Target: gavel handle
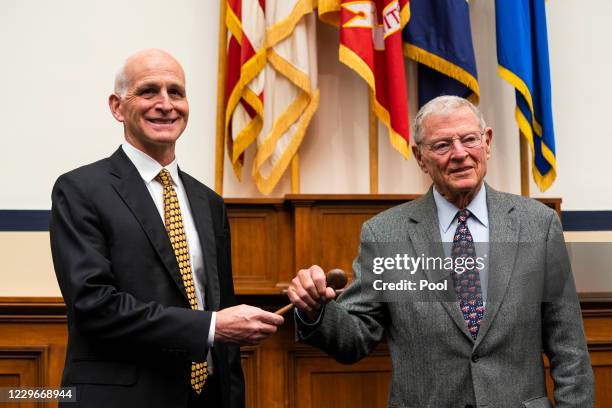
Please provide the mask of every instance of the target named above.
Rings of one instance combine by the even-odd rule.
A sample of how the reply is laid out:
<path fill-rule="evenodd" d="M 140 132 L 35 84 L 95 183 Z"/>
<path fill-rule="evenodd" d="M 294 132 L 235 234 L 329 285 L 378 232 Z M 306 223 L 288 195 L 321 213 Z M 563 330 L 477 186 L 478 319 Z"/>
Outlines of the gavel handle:
<path fill-rule="evenodd" d="M 289 304 L 281 308 L 274 312 L 275 314 L 280 315 L 284 315 L 288 312 L 292 310 L 294 307 L 294 305 L 293 304 Z M 336 297 L 342 293 L 344 289 L 337 289 L 339 290 L 335 290 L 336 296 Z"/>
<path fill-rule="evenodd" d="M 293 304 L 289 304 L 281 308 L 274 312 L 275 314 L 279 315 L 283 315 L 292 310 L 294 306 Z"/>
<path fill-rule="evenodd" d="M 335 268 L 326 273 L 326 285 L 331 288 L 335 290 L 336 297 L 342 292 L 347 283 L 346 273 L 340 269 Z M 278 315 L 283 315 L 293 309 L 293 304 L 289 304 L 279 309 L 274 313 Z M 284 292 L 286 293 L 286 289 Z"/>

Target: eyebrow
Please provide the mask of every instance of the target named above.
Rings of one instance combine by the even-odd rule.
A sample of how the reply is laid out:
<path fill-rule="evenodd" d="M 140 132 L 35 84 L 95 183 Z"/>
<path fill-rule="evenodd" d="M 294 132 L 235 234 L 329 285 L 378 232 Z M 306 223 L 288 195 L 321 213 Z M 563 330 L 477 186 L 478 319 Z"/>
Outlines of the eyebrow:
<path fill-rule="evenodd" d="M 456 136 L 442 136 L 438 138 L 435 136 L 431 136 L 432 139 L 436 139 L 432 141 L 434 142 L 439 141 L 443 141 L 452 139 L 452 138 Z M 462 137 L 473 134 L 480 134 L 481 132 L 480 130 L 476 130 L 474 131 L 469 131 L 465 133 L 460 134 L 456 134 L 457 137 Z"/>
<path fill-rule="evenodd" d="M 156 81 L 146 81 L 136 86 L 135 89 L 140 89 L 144 88 L 151 87 L 159 88 L 160 86 L 158 82 Z M 168 88 L 175 88 L 184 89 L 185 87 L 184 85 L 179 82 L 171 82 L 168 84 Z"/>
<path fill-rule="evenodd" d="M 145 82 L 140 84 L 139 84 L 134 88 L 137 90 L 142 90 L 148 88 L 159 88 L 159 85 L 154 82 Z"/>

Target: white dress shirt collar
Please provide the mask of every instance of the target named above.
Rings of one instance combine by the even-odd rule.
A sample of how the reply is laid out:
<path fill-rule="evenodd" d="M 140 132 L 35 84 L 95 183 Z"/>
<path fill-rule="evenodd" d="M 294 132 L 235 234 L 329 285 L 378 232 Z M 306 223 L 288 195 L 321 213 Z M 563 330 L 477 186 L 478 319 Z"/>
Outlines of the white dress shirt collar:
<path fill-rule="evenodd" d="M 135 166 L 142 178 L 147 184 L 152 182 L 162 169 L 163 168 L 167 169 L 172 177 L 173 183 L 176 187 L 179 175 L 178 170 L 178 166 L 176 158 L 166 166 L 162 166 L 154 159 L 145 153 L 136 148 L 126 141 L 122 142 L 122 148 L 127 156 Z"/>
<path fill-rule="evenodd" d="M 433 193 L 441 229 L 445 232 L 453 225 L 457 212 L 461 210 L 447 200 L 438 192 L 434 185 Z M 484 183 L 476 195 L 468 205 L 467 208 L 477 221 L 480 222 L 483 226 L 488 227 L 488 215 L 486 199 L 486 188 Z"/>

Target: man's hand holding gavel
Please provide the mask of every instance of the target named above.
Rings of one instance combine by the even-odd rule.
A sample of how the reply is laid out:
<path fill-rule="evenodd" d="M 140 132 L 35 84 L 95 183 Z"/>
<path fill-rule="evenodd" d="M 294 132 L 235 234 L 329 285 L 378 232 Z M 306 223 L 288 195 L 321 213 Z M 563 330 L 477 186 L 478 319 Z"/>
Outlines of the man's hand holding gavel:
<path fill-rule="evenodd" d="M 227 308 L 217 312 L 215 334 L 215 342 L 219 341 L 240 346 L 255 345 L 259 343 L 276 332 L 278 327 L 284 323 L 283 317 L 273 313 L 265 311 L 259 308 L 243 304 Z"/>
<path fill-rule="evenodd" d="M 342 271 L 336 269 L 329 272 L 327 276 L 319 266 L 314 265 L 309 268 L 300 270 L 297 275 L 291 282 L 288 288 L 287 293 L 291 302 L 300 312 L 302 317 L 312 322 L 316 320 L 320 312 L 321 307 L 336 297 L 336 290 L 342 288 L 346 283 L 346 277 Z"/>

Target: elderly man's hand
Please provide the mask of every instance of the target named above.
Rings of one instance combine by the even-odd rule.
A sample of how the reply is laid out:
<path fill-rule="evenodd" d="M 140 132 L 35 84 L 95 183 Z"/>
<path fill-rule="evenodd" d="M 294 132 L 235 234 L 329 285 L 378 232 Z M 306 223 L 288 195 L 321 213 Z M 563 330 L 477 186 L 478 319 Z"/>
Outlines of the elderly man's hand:
<path fill-rule="evenodd" d="M 263 310 L 259 308 L 243 304 L 221 310 L 216 314 L 215 333 L 214 340 L 226 343 L 240 346 L 251 345 L 255 345 L 276 332 L 278 327 L 284 323 L 283 317 Z"/>
<path fill-rule="evenodd" d="M 288 289 L 288 296 L 290 300 L 308 321 L 314 321 L 318 315 L 320 307 L 335 298 L 336 294 L 333 288 L 327 286 L 325 273 L 319 266 L 314 265 L 307 269 L 303 269 L 299 271 L 297 275 L 291 282 Z"/>

